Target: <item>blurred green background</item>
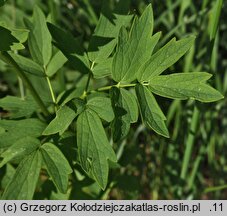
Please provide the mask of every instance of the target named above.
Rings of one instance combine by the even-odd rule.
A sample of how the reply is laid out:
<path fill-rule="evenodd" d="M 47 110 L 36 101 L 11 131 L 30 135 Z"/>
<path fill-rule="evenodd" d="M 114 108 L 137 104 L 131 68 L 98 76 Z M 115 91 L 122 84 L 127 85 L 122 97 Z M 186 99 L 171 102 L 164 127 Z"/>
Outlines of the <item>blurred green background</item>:
<path fill-rule="evenodd" d="M 167 118 L 167 123 L 170 133 L 170 139 L 164 138 L 145 128 L 138 123 L 134 124 L 127 139 L 123 140 L 119 145 L 117 153 L 121 167 L 111 170 L 107 191 L 100 191 L 96 184 L 82 176 L 78 171 L 77 175 L 78 179 L 69 194 L 65 195 L 50 192 L 53 187 L 52 183 L 44 178 L 40 183 L 40 188 L 34 198 L 68 199 L 227 199 L 227 98 L 215 103 L 204 104 L 193 101 L 186 101 L 170 100 L 156 97 Z M 50 0 L 8 0 L 5 6 L 0 8 L 0 21 L 13 28 L 24 28 L 23 18 L 31 16 L 35 4 L 39 5 L 52 22 L 70 32 L 76 37 L 80 36 L 84 47 L 86 48 L 99 18 L 100 13 L 108 13 L 112 11 L 119 14 L 141 14 L 148 3 L 152 3 L 155 23 L 154 32 L 162 31 L 162 35 L 159 48 L 173 37 L 180 38 L 188 34 L 196 34 L 196 42 L 189 52 L 177 63 L 166 71 L 166 74 L 177 71 L 182 72 L 199 71 L 205 71 L 213 74 L 210 84 L 220 91 L 223 95 L 227 96 L 227 7 L 226 2 L 219 0 L 156 0 L 147 1 L 143 0 Z M 52 79 L 55 92 L 59 94 L 64 90 L 76 86 L 84 85 L 85 80 L 67 63 Z M 9 94 L 20 96 L 18 79 L 8 66 L 0 62 L 0 99 Z M 8 180 L 4 175 L 0 174 L 1 188 L 3 190 Z M 4 118 L 8 115 L 0 107 L 0 117 Z M 7 173 L 14 172 L 14 167 L 8 167 Z M 25 49 L 21 53 L 25 56 L 29 55 Z M 108 79 L 103 79 L 102 84 L 108 83 Z M 44 87 L 41 91 L 46 92 Z"/>

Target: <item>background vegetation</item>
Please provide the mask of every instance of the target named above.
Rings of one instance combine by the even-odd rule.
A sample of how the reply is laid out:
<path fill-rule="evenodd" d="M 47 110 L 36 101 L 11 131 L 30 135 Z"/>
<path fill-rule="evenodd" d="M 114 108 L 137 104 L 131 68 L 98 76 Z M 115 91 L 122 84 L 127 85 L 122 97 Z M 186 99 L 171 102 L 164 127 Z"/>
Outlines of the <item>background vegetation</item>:
<path fill-rule="evenodd" d="M 84 177 L 79 167 L 75 167 L 76 171 L 76 178 L 71 183 L 75 186 L 65 195 L 55 191 L 55 187 L 48 178 L 45 172 L 41 173 L 40 181 L 34 199 L 41 199 L 47 198 L 52 199 L 227 199 L 227 64 L 227 26 L 226 22 L 227 14 L 227 7 L 226 2 L 219 0 L 168 0 L 164 1 L 156 0 L 149 1 L 141 0 L 104 1 L 94 0 L 51 0 L 47 1 L 35 0 L 9 0 L 4 7 L 0 8 L 0 22 L 5 22 L 9 27 L 24 28 L 23 18 L 32 16 L 34 5 L 38 4 L 54 23 L 76 36 L 80 36 L 84 47 L 86 48 L 96 25 L 100 14 L 110 10 L 123 14 L 134 13 L 141 14 L 148 3 L 152 2 L 155 23 L 154 32 L 163 31 L 159 47 L 163 45 L 173 37 L 181 38 L 185 35 L 193 33 L 196 37 L 196 42 L 190 52 L 176 64 L 167 70 L 166 74 L 177 71 L 187 72 L 194 71 L 206 71 L 214 75 L 210 84 L 220 91 L 226 98 L 215 103 L 203 104 L 192 100 L 188 101 L 169 100 L 158 97 L 158 101 L 167 118 L 167 123 L 170 133 L 170 139 L 164 138 L 147 129 L 141 124 L 133 124 L 128 137 L 119 144 L 117 154 L 121 167 L 111 170 L 108 187 L 105 191 L 100 190 L 96 183 Z M 56 95 L 74 86 L 82 86 L 86 81 L 68 62 L 51 80 Z M 0 98 L 10 95 L 15 95 L 23 98 L 25 93 L 21 82 L 8 66 L 0 62 Z M 15 166 L 8 164 L 0 169 L 0 190 L 3 191 L 15 170 Z M 67 145 L 71 140 L 64 140 L 61 148 L 66 155 L 70 155 Z M 36 87 L 40 93 L 48 96 L 48 91 L 39 82 Z M 0 108 L 0 119 L 8 118 L 8 113 Z M 107 80 L 102 83 L 93 83 L 94 86 L 104 85 Z M 27 56 L 26 50 L 21 50 L 22 55 Z"/>

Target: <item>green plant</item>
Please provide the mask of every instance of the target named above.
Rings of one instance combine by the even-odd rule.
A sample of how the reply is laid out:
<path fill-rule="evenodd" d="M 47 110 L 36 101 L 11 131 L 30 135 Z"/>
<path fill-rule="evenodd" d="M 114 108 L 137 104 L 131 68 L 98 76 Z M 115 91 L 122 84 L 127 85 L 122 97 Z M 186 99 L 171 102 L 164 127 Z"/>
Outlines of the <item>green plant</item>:
<path fill-rule="evenodd" d="M 140 18 L 136 16 L 114 14 L 108 17 L 102 13 L 86 52 L 81 45 L 81 37 L 74 38 L 71 34 L 52 24 L 50 17 L 46 25 L 46 18 L 40 8 L 35 7 L 32 20 L 25 18 L 24 22 L 27 29 L 9 29 L 2 23 L 0 27 L 0 59 L 12 67 L 29 91 L 25 97 L 23 87 L 21 93 L 22 98 L 8 96 L 0 100 L 0 106 L 9 112 L 9 119 L 0 120 L 0 147 L 2 160 L 0 166 L 8 165 L 7 169 L 11 169 L 11 164 L 18 165 L 2 195 L 2 199 L 32 199 L 40 174 L 45 178 L 47 173 L 60 193 L 67 194 L 73 191 L 80 176 L 85 174 L 95 181 L 104 191 L 108 184 L 109 167 L 115 168 L 119 166 L 115 151 L 120 152 L 118 147 L 123 139 L 128 136 L 131 124 L 139 122 L 139 115 L 146 126 L 160 135 L 169 138 L 169 133 L 165 123 L 166 119 L 153 94 L 172 99 L 193 99 L 203 102 L 214 102 L 224 97 L 207 83 L 211 75 L 205 72 L 198 72 L 176 73 L 168 75 L 160 75 L 180 59 L 193 45 L 195 37 L 189 36 L 179 40 L 173 39 L 160 49 L 155 49 L 161 36 L 160 32 L 153 34 L 153 12 L 150 4 L 145 10 Z M 72 85 L 58 91 L 57 98 L 51 80 L 68 60 L 70 66 L 78 71 L 82 80 L 77 86 Z M 23 43 L 27 42 L 31 59 L 17 53 L 18 50 L 24 49 Z"/>

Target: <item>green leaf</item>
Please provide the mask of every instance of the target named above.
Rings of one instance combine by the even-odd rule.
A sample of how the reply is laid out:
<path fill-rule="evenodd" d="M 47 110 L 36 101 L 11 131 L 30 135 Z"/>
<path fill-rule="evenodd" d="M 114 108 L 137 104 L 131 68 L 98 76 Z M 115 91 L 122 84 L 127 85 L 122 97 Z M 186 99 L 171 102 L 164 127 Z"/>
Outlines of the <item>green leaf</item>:
<path fill-rule="evenodd" d="M 51 77 L 52 76 L 61 68 L 62 68 L 65 63 L 66 63 L 67 59 L 63 54 L 61 51 L 58 51 L 53 57 L 47 67 L 47 71 L 46 72 L 47 76 Z"/>
<path fill-rule="evenodd" d="M 1 39 L 3 38 L 1 46 L 6 47 L 6 49 L 1 51 L 19 50 L 26 48 L 24 47 L 23 43 L 27 41 L 29 32 L 29 30 L 20 28 L 21 29 L 15 28 L 10 28 L 9 25 L 4 22 L 0 22 L 0 27 Z M 10 41 L 13 39 L 12 36 L 18 41 L 14 43 L 13 42 L 11 46 L 10 44 Z M 2 43 L 6 42 L 5 43 L 5 44 Z M 6 38 L 7 37 L 9 38 Z"/>
<path fill-rule="evenodd" d="M 18 97 L 11 96 L 7 96 L 1 99 L 0 100 L 0 107 L 9 112 L 10 119 L 11 118 L 20 118 L 25 116 L 29 116 L 35 112 L 38 108 L 37 104 L 34 101 L 31 97 L 28 97 L 24 99 L 22 99 Z"/>
<path fill-rule="evenodd" d="M 99 21 L 96 27 L 93 35 L 98 36 L 109 38 L 117 38 L 120 28 L 123 26 L 127 27 L 130 23 L 133 17 L 133 15 L 127 15 L 113 14 L 112 13 L 110 17 L 108 17 L 102 13 L 101 14 L 99 20 Z"/>
<path fill-rule="evenodd" d="M 103 78 L 103 77 L 111 75 L 112 68 L 112 64 L 113 58 L 107 58 L 109 59 L 104 59 L 106 60 L 101 62 L 97 64 L 96 63 L 92 70 L 92 72 L 94 75 L 94 76 L 96 79 Z"/>
<path fill-rule="evenodd" d="M 111 101 L 109 98 L 105 97 L 94 97 L 90 99 L 89 99 L 87 103 L 87 107 L 91 109 L 96 112 L 99 116 L 101 118 L 108 122 L 111 122 L 114 118 L 114 113 L 112 108 Z"/>
<path fill-rule="evenodd" d="M 164 97 L 176 99 L 187 99 L 192 98 L 198 100 L 202 102 L 213 102 L 222 99 L 223 97 L 219 92 L 207 84 L 206 83 L 206 82 L 212 75 L 205 72 L 193 72 L 189 73 L 181 73 L 177 74 L 165 75 L 153 77 L 150 81 L 150 90 L 156 94 L 157 94 Z"/>
<path fill-rule="evenodd" d="M 17 29 L 11 28 L 12 34 L 12 35 L 20 41 L 20 43 L 25 43 L 27 41 L 29 33 L 29 30 L 25 29 Z M 24 46 L 23 47 L 24 49 Z"/>
<path fill-rule="evenodd" d="M 4 133 L 1 133 L 0 136 L 0 149 L 8 147 L 12 145 L 20 139 L 27 136 L 36 137 L 38 137 L 42 135 L 42 133 L 46 126 L 46 124 L 45 124 L 39 120 L 34 118 L 30 118 L 32 119 L 16 120 L 0 120 L 0 127 L 4 128 Z"/>
<path fill-rule="evenodd" d="M 115 142 L 123 138 L 128 134 L 130 127 L 130 123 L 133 123 L 137 121 L 138 117 L 138 106 L 136 101 L 136 97 L 130 92 L 124 89 L 119 89 L 115 87 L 112 87 L 110 93 L 112 102 L 113 110 L 114 108 L 115 118 L 113 122 L 111 127 L 112 131 L 113 137 L 114 142 Z"/>
<path fill-rule="evenodd" d="M 17 54 L 11 53 L 10 54 L 11 56 L 14 60 L 24 72 L 30 74 L 40 77 L 45 77 L 45 74 L 43 68 L 38 64 L 32 60 L 30 59 Z"/>
<path fill-rule="evenodd" d="M 39 95 L 47 107 L 51 104 L 53 103 L 52 97 L 51 96 L 50 91 L 46 77 L 41 77 L 35 76 L 31 74 L 27 74 L 27 76 L 31 82 L 36 91 L 40 94 Z"/>
<path fill-rule="evenodd" d="M 35 151 L 24 159 L 19 165 L 16 170 L 16 172 L 11 180 L 8 184 L 5 190 L 1 199 L 6 200 L 31 200 L 33 197 L 36 187 L 38 180 L 42 162 L 42 159 L 39 151 Z"/>
<path fill-rule="evenodd" d="M 83 73 L 88 73 L 89 71 L 89 61 L 82 47 L 81 48 L 81 43 L 80 38 L 75 38 L 70 34 L 50 23 L 48 23 L 48 28 L 55 42 L 55 44 L 62 52 L 67 58 L 74 67 L 76 69 Z"/>
<path fill-rule="evenodd" d="M 136 87 L 136 92 L 139 104 L 140 110 L 142 117 L 143 121 L 146 125 L 152 129 L 157 133 L 165 137 L 169 138 L 169 133 L 164 121 L 166 120 L 166 118 L 160 108 L 155 99 L 153 95 L 148 89 L 148 88 L 140 84 L 139 83 Z"/>
<path fill-rule="evenodd" d="M 1 180 L 1 188 L 6 188 L 8 184 L 12 179 L 16 171 L 16 169 L 9 163 L 7 164 L 6 165 L 4 175 Z"/>
<path fill-rule="evenodd" d="M 100 119 L 96 113 L 89 109 L 81 113 L 78 118 L 77 123 L 77 141 L 79 157 L 81 164 L 82 168 L 96 180 L 99 185 L 103 190 L 106 188 L 108 176 L 109 169 L 108 160 L 115 162 L 117 161 L 116 156 L 108 140 L 104 129 Z"/>
<path fill-rule="evenodd" d="M 33 18 L 33 23 L 30 23 L 27 19 L 26 21 L 26 25 L 29 29 L 30 31 L 28 41 L 29 49 L 33 59 L 42 66 L 47 66 L 47 65 L 50 60 L 52 55 L 52 51 L 51 36 L 47 28 L 45 15 L 44 14 L 41 9 L 37 6 L 34 7 Z"/>
<path fill-rule="evenodd" d="M 19 42 L 20 43 L 16 43 L 11 46 L 11 50 L 21 50 L 25 48 L 23 44 L 21 43 L 25 43 L 27 41 L 29 32 L 27 29 L 10 29 L 12 33 L 12 34 Z"/>
<path fill-rule="evenodd" d="M 73 88 L 65 91 L 60 94 L 57 99 L 57 103 L 63 106 L 64 105 L 70 101 L 76 98 L 79 98 L 84 92 L 84 87 L 80 86 L 82 87 Z"/>
<path fill-rule="evenodd" d="M 117 51 L 115 55 L 114 54 L 112 73 L 113 79 L 118 82 L 122 81 L 126 82 L 130 82 L 136 79 L 137 74 L 140 67 L 150 58 L 154 48 L 160 36 L 160 33 L 158 33 L 152 37 L 153 27 L 153 14 L 151 4 L 145 10 L 140 18 L 136 19 L 131 32 L 128 39 L 128 34 L 125 28 L 122 28 L 119 34 L 119 39 Z"/>
<path fill-rule="evenodd" d="M 10 161 L 14 160 L 18 160 L 27 156 L 36 150 L 41 144 L 39 140 L 35 138 L 30 137 L 26 137 L 21 139 L 16 142 L 11 146 L 4 152 L 0 155 L 1 159 L 2 157 L 3 159 L 0 164 L 0 168 Z"/>
<path fill-rule="evenodd" d="M 41 150 L 43 161 L 44 161 L 47 168 L 48 173 L 50 176 L 52 180 L 61 193 L 65 193 L 67 192 L 68 184 L 68 176 L 71 172 L 72 174 L 72 170 L 67 160 L 63 154 L 54 144 L 50 143 L 44 143 L 46 144 L 42 145 Z"/>
<path fill-rule="evenodd" d="M 88 56 L 91 62 L 95 63 L 95 65 L 92 69 L 95 78 L 101 78 L 105 76 L 107 76 L 111 74 L 112 66 L 112 62 L 113 58 L 109 57 L 113 51 L 117 43 L 117 40 L 120 28 L 123 26 L 128 27 L 132 19 L 133 15 L 125 15 L 113 14 L 108 10 L 110 9 L 105 8 L 103 13 L 106 13 L 100 15 L 99 21 L 92 36 L 88 49 Z"/>
<path fill-rule="evenodd" d="M 57 111 L 56 116 L 50 123 L 45 130 L 44 129 L 43 135 L 49 135 L 57 133 L 63 134 L 64 132 L 69 126 L 73 120 L 76 116 L 76 114 L 72 109 L 65 105 L 65 106 L 62 107 Z"/>
<path fill-rule="evenodd" d="M 1 40 L 0 47 L 0 51 L 8 51 L 12 50 L 23 49 L 24 47 L 16 37 L 12 35 L 12 31 L 11 31 L 8 29 L 4 27 L 0 26 L 0 36 Z"/>
<path fill-rule="evenodd" d="M 132 18 L 132 15 L 123 15 L 113 14 L 112 17 L 106 17 L 105 15 L 101 14 L 97 25 L 93 35 L 90 42 L 88 50 L 88 54 L 90 61 L 97 63 L 98 62 L 104 62 L 109 56 L 112 52 L 117 43 L 117 39 L 119 32 L 120 28 L 123 26 L 128 26 Z"/>
<path fill-rule="evenodd" d="M 70 103 L 68 103 L 71 108 L 75 111 L 76 115 L 78 115 L 82 112 L 83 112 L 86 106 L 86 101 L 82 99 L 78 98 L 73 99 Z"/>
<path fill-rule="evenodd" d="M 178 41 L 174 38 L 158 51 L 144 64 L 140 70 L 141 72 L 138 76 L 138 80 L 141 81 L 149 81 L 151 78 L 160 74 L 176 62 L 190 49 L 194 42 L 195 38 L 194 36 L 190 36 L 192 37 L 185 38 Z"/>

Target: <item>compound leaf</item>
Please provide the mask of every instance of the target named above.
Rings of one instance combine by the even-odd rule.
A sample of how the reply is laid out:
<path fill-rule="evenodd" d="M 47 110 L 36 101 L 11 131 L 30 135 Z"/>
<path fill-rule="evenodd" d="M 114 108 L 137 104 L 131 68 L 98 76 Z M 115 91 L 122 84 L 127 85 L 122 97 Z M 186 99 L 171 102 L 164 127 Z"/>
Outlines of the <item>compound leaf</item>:
<path fill-rule="evenodd" d="M 148 88 L 140 84 L 139 83 L 136 87 L 136 92 L 139 104 L 142 117 L 143 120 L 146 125 L 152 129 L 157 133 L 163 136 L 168 138 L 169 136 L 168 130 L 165 124 L 166 117 L 164 115 L 156 101 L 153 95 L 148 89 Z"/>
<path fill-rule="evenodd" d="M 190 36 L 192 37 L 185 38 L 178 41 L 174 38 L 170 41 L 163 47 L 153 55 L 151 57 L 141 68 L 140 71 L 141 73 L 138 74 L 138 80 L 143 81 L 149 81 L 151 78 L 160 74 L 176 62 L 190 49 L 194 42 L 195 38 L 194 36 Z"/>
<path fill-rule="evenodd" d="M 119 89 L 115 87 L 112 87 L 110 93 L 112 102 L 112 106 L 114 110 L 115 116 L 115 118 L 111 126 L 113 137 L 114 142 L 120 140 L 125 137 L 128 133 L 130 128 L 130 124 L 136 122 L 138 118 L 138 106 L 134 94 L 124 89 Z"/>
<path fill-rule="evenodd" d="M 11 146 L 4 152 L 0 155 L 1 159 L 2 157 L 3 159 L 0 164 L 0 168 L 1 167 L 10 161 L 14 160 L 18 160 L 27 156 L 37 149 L 40 145 L 40 141 L 38 139 L 30 137 L 24 137 L 16 142 Z"/>
<path fill-rule="evenodd" d="M 58 133 L 63 134 L 64 132 L 68 127 L 76 116 L 76 113 L 69 107 L 65 105 L 59 109 L 56 113 L 56 117 L 52 120 L 45 130 L 44 129 L 43 135 L 48 135 Z"/>
<path fill-rule="evenodd" d="M 202 102 L 211 102 L 219 100 L 223 98 L 223 96 L 216 90 L 207 84 L 206 83 L 206 82 L 212 75 L 205 72 L 192 72 L 190 73 L 183 73 L 167 75 L 163 75 L 154 77 L 151 78 L 149 87 L 152 92 L 161 96 L 169 98 L 178 99 L 187 99 L 192 98 L 198 100 Z"/>
<path fill-rule="evenodd" d="M 13 177 L 8 184 L 5 190 L 1 199 L 6 200 L 31 200 L 34 194 L 38 180 L 42 162 L 42 159 L 39 151 L 35 151 L 28 156 L 22 161 L 20 163 L 16 170 L 16 171 Z"/>
<path fill-rule="evenodd" d="M 113 68 L 112 75 L 114 80 L 118 82 L 123 81 L 130 82 L 136 79 L 136 76 L 139 69 L 151 56 L 153 50 L 160 36 L 160 33 L 156 34 L 152 39 L 153 25 L 153 12 L 150 4 L 145 10 L 140 18 L 136 20 L 132 28 L 132 30 L 129 36 L 125 28 L 121 28 L 119 35 L 119 39 L 118 46 L 116 53 L 113 60 Z"/>
<path fill-rule="evenodd" d="M 61 193 L 65 193 L 67 192 L 68 184 L 68 178 L 70 173 L 72 173 L 72 170 L 68 162 L 68 161 L 63 154 L 54 144 L 50 143 L 44 143 L 46 144 L 42 145 L 41 150 L 43 161 L 44 161 L 47 168 L 48 173 L 50 176 L 52 180 Z"/>
<path fill-rule="evenodd" d="M 96 180 L 100 187 L 104 190 L 107 184 L 108 175 L 109 169 L 108 160 L 115 162 L 117 161 L 116 156 L 108 140 L 104 129 L 100 119 L 97 114 L 93 110 L 87 109 L 79 115 L 77 122 L 77 141 L 79 157 L 81 164 L 82 168 L 91 176 Z"/>

